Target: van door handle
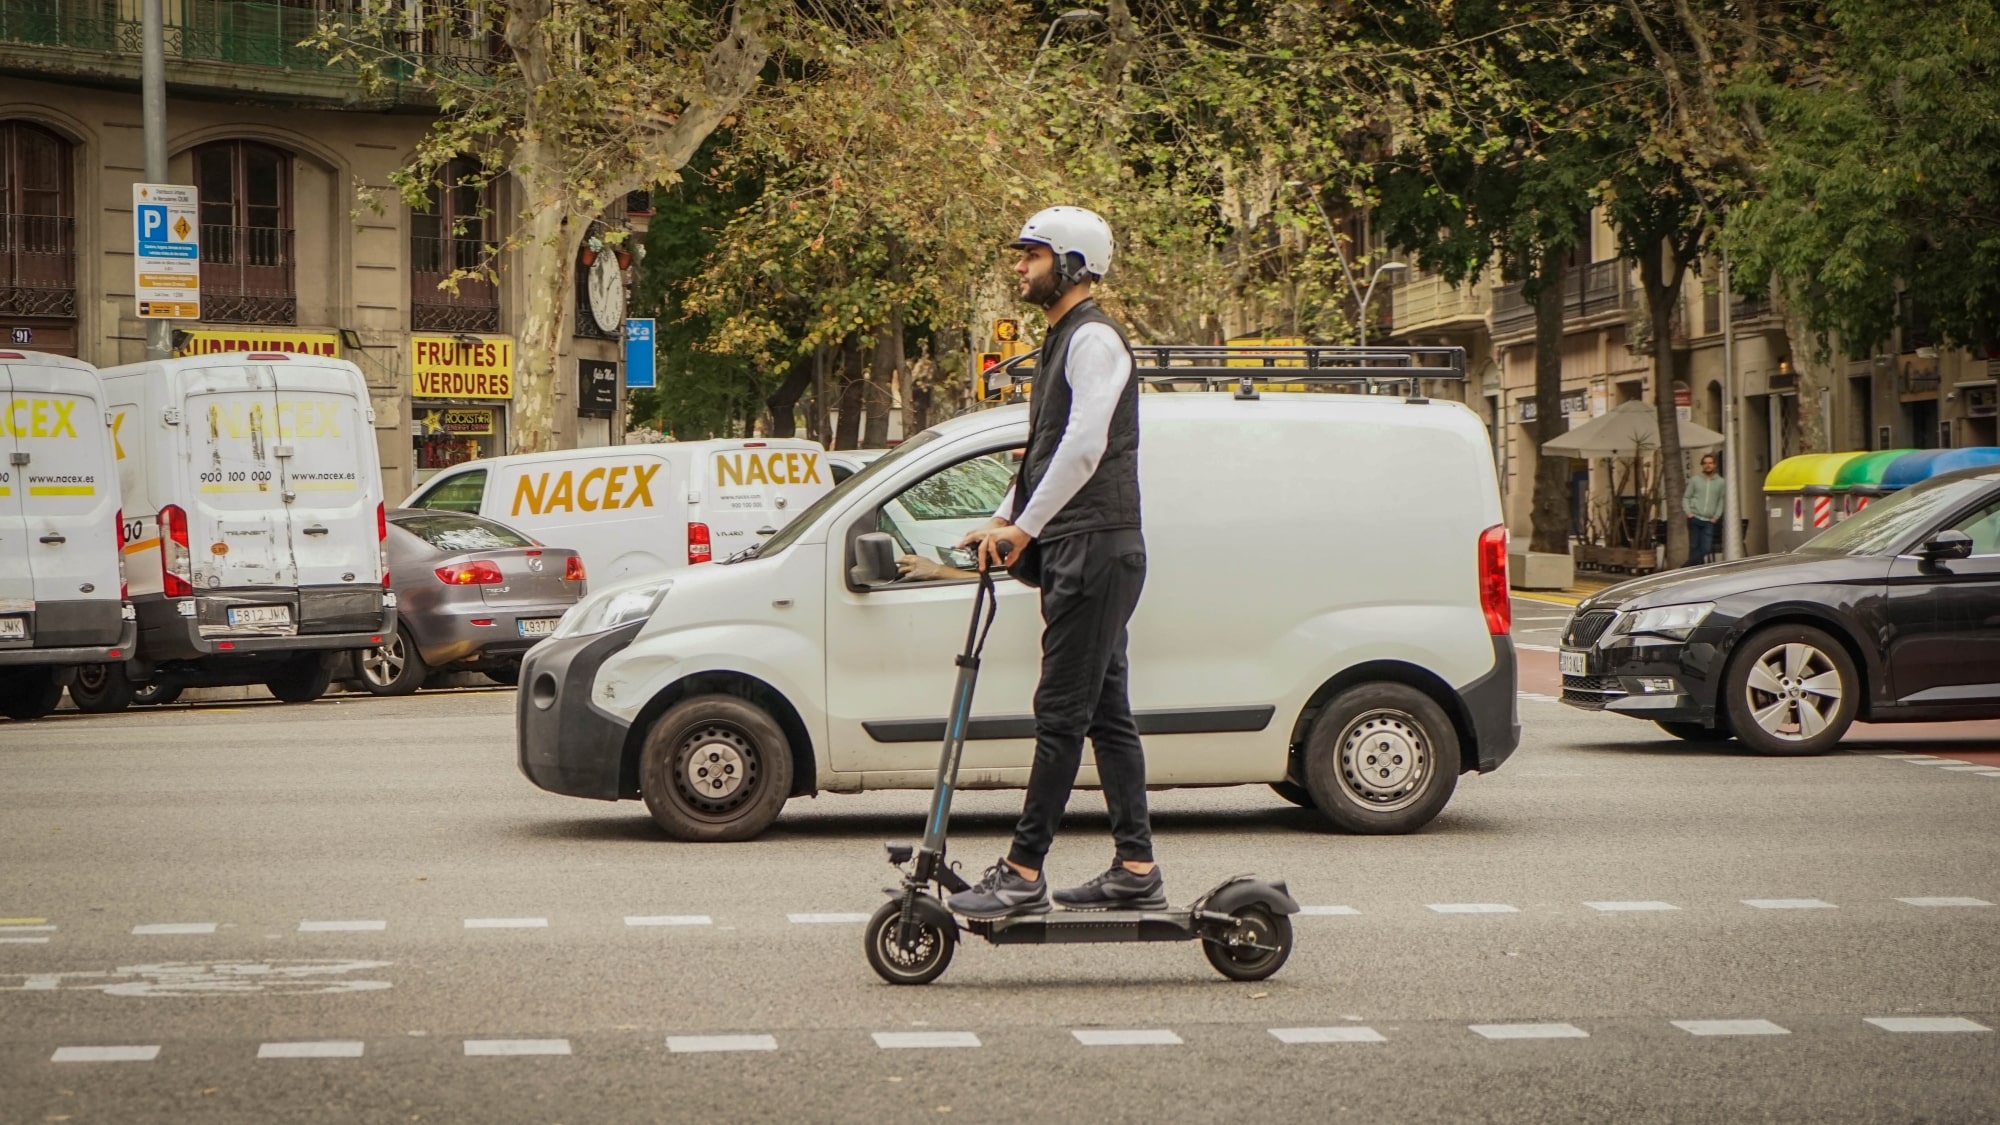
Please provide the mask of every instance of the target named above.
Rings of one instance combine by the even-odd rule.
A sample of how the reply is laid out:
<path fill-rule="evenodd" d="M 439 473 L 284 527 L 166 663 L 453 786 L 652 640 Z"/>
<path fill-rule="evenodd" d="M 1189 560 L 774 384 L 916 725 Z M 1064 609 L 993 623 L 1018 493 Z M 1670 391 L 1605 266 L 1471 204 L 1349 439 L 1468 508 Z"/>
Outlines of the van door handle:
<path fill-rule="evenodd" d="M 311 536 L 323 536 L 329 534 L 329 529 L 321 525 L 314 525 L 304 529 L 304 534 Z"/>
<path fill-rule="evenodd" d="M 66 543 L 66 537 L 59 533 L 50 533 L 40 537 L 39 542 L 48 545 L 61 545 Z"/>
<path fill-rule="evenodd" d="M 773 535 L 777 533 L 776 527 L 767 526 L 759 529 L 756 533 L 761 536 Z"/>

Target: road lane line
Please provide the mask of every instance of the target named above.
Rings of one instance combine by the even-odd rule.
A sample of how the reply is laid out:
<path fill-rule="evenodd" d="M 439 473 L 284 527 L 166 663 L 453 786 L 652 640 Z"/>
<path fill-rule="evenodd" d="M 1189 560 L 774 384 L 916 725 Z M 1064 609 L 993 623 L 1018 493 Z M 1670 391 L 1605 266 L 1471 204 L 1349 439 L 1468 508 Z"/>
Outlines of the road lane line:
<path fill-rule="evenodd" d="M 1836 905 L 1817 898 L 1799 898 L 1797 899 L 1751 899 L 1741 900 L 1743 904 L 1754 908 L 1775 910 L 1790 909 L 1834 909 Z"/>
<path fill-rule="evenodd" d="M 463 924 L 465 929 L 545 928 L 548 926 L 548 919 L 539 917 L 522 917 L 518 918 L 466 918 Z"/>
<path fill-rule="evenodd" d="M 51 939 L 45 935 L 37 937 L 0 937 L 0 944 L 48 944 Z"/>
<path fill-rule="evenodd" d="M 879 1049 L 913 1049 L 976 1048 L 982 1045 L 976 1034 L 972 1032 L 931 1031 L 927 1032 L 874 1032 L 871 1036 Z"/>
<path fill-rule="evenodd" d="M 1912 906 L 1932 908 L 1957 907 L 1990 907 L 1995 904 L 1985 900 L 1969 897 L 1909 897 L 1896 900 Z"/>
<path fill-rule="evenodd" d="M 359 1058 L 363 1056 L 364 1044 L 360 1041 L 314 1041 L 310 1042 L 267 1042 L 260 1044 L 257 1059 Z"/>
<path fill-rule="evenodd" d="M 133 927 L 131 931 L 132 935 L 192 935 L 213 934 L 217 932 L 218 924 L 211 922 L 205 923 L 172 923 L 144 924 Z"/>
<path fill-rule="evenodd" d="M 1937 1033 L 1990 1032 L 1991 1028 L 1968 1019 L 1956 1017 L 1870 1017 L 1863 1021 L 1886 1031 L 1896 1033 Z"/>
<path fill-rule="evenodd" d="M 864 923 L 869 919 L 870 915 L 863 913 L 792 913 L 787 916 L 792 924 L 841 924 Z"/>
<path fill-rule="evenodd" d="M 58 1048 L 51 1057 L 51 1062 L 60 1063 L 95 1062 L 148 1062 L 156 1059 L 161 1049 L 158 1045 L 132 1045 L 128 1046 L 83 1046 Z"/>
<path fill-rule="evenodd" d="M 1496 914 L 1519 913 L 1518 909 L 1512 905 L 1499 903 L 1427 903 L 1427 909 L 1442 914 Z"/>
<path fill-rule="evenodd" d="M 1355 916 L 1361 913 L 1358 909 L 1347 905 L 1304 905 L 1299 908 L 1299 915 L 1322 916 Z"/>
<path fill-rule="evenodd" d="M 1556 1039 L 1587 1038 L 1587 1032 L 1568 1023 L 1515 1023 L 1511 1024 L 1470 1025 L 1469 1030 L 1482 1037 L 1491 1040 Z"/>
<path fill-rule="evenodd" d="M 1284 1028 L 1268 1029 L 1268 1033 L 1283 1043 L 1292 1044 L 1386 1042 L 1385 1037 L 1368 1026 L 1339 1026 L 1334 1027 Z"/>
<path fill-rule="evenodd" d="M 775 1037 L 770 1035 L 712 1035 L 708 1036 L 668 1036 L 665 1040 L 670 1053 L 696 1053 L 754 1051 L 762 1052 L 775 1051 L 777 1047 Z"/>
<path fill-rule="evenodd" d="M 626 916 L 624 920 L 627 927 L 692 926 L 704 926 L 713 924 L 710 915 L 657 915 L 655 916 Z"/>
<path fill-rule="evenodd" d="M 570 1043 L 568 1039 L 544 1039 L 540 1040 L 464 1040 L 464 1054 L 469 1057 L 528 1056 L 568 1056 L 572 1054 Z"/>
<path fill-rule="evenodd" d="M 48 922 L 47 917 L 10 917 L 8 918 L 0 918 L 0 927 L 31 926 L 39 925 Z"/>
<path fill-rule="evenodd" d="M 1074 1037 L 1082 1046 L 1119 1046 L 1182 1045 L 1182 1039 L 1171 1030 L 1158 1029 L 1111 1030 L 1105 1029 L 1078 1029 L 1071 1031 Z"/>
<path fill-rule="evenodd" d="M 1718 1020 L 1682 1020 L 1668 1021 L 1674 1026 L 1692 1035 L 1702 1037 L 1779 1035 L 1789 1035 L 1791 1031 L 1768 1020 L 1756 1019 L 1722 1019 Z"/>
<path fill-rule="evenodd" d="M 1994 767 L 1982 764 L 1970 764 L 1946 765 L 1942 767 L 1942 772 L 1994 772 Z"/>
<path fill-rule="evenodd" d="M 1936 756 L 1913 753 L 1887 753 L 1874 755 L 1885 760 L 1896 760 L 1918 762 L 1935 762 L 1944 760 Z"/>
<path fill-rule="evenodd" d="M 1676 911 L 1681 908 L 1673 904 L 1655 900 L 1633 900 L 1631 901 L 1587 901 L 1583 905 L 1601 912 L 1627 912 Z"/>
<path fill-rule="evenodd" d="M 386 920 L 323 920 L 321 921 L 300 921 L 297 932 L 370 932 L 386 930 Z"/>
<path fill-rule="evenodd" d="M 10 934 L 30 932 L 52 932 L 58 929 L 57 925 L 49 924 L 8 924 L 0 926 L 0 934 Z"/>

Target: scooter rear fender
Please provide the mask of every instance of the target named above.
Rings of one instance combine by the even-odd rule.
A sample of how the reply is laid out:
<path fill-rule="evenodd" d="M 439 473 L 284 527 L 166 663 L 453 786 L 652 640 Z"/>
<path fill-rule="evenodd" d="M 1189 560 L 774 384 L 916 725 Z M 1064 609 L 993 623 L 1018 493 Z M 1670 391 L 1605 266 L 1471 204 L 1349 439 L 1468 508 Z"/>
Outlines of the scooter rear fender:
<path fill-rule="evenodd" d="M 1281 880 L 1264 880 L 1247 874 L 1232 877 L 1211 890 L 1192 906 L 1197 915 L 1204 911 L 1220 914 L 1233 914 L 1243 907 L 1261 905 L 1281 916 L 1300 913 L 1300 906 L 1290 895 L 1286 883 Z"/>

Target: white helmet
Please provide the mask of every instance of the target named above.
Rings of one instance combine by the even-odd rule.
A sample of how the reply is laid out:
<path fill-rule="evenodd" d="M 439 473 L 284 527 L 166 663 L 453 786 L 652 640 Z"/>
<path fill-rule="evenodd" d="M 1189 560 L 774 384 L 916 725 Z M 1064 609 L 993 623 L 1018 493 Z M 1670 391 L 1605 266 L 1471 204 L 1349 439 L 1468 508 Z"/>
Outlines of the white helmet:
<path fill-rule="evenodd" d="M 1107 272 L 1113 254 L 1113 236 L 1108 224 L 1091 210 L 1071 206 L 1056 206 L 1042 210 L 1029 218 L 1010 247 L 1019 249 L 1029 244 L 1048 245 L 1061 265 L 1065 255 L 1073 253 L 1080 256 L 1084 272 L 1099 278 Z M 1082 279 L 1064 277 L 1072 281 Z"/>

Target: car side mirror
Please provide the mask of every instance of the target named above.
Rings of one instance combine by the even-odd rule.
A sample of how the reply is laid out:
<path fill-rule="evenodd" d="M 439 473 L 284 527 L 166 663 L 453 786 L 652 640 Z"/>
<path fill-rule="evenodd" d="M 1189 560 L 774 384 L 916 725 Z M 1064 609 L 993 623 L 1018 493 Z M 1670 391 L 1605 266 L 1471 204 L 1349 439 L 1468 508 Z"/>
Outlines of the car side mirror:
<path fill-rule="evenodd" d="M 1973 553 L 1974 541 L 1967 533 L 1954 529 L 1947 529 L 1937 533 L 1924 543 L 1920 549 L 1920 556 L 1929 561 L 1967 558 Z"/>
<path fill-rule="evenodd" d="M 881 532 L 871 532 L 860 535 L 855 542 L 855 559 L 849 573 L 851 584 L 861 588 L 871 588 L 888 585 L 896 581 L 899 575 L 896 564 L 897 542 L 891 535 Z"/>

